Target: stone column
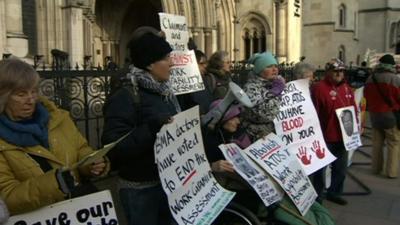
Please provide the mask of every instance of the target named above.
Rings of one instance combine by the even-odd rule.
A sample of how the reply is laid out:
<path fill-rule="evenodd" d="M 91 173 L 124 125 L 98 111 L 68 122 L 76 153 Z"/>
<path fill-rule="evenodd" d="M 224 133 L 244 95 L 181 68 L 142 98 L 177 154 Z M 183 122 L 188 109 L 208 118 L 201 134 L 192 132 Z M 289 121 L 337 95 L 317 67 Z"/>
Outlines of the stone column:
<path fill-rule="evenodd" d="M 200 28 L 192 28 L 193 41 L 194 41 L 197 47 L 197 49 L 202 50 L 204 49 L 204 39 L 203 34 Z"/>
<path fill-rule="evenodd" d="M 287 50 L 286 46 L 287 38 L 286 40 L 287 34 L 287 1 L 285 0 L 277 0 L 276 2 L 275 0 L 276 8 L 276 29 L 275 27 L 276 33 L 276 55 L 278 59 L 279 63 L 287 60 Z"/>
<path fill-rule="evenodd" d="M 64 10 L 66 10 L 66 22 L 68 29 L 68 51 L 70 59 L 70 62 L 73 67 L 77 64 L 81 67 L 83 64 L 84 49 L 83 32 L 83 3 L 80 1 L 76 1 L 70 0 Z"/>
<path fill-rule="evenodd" d="M 22 9 L 21 0 L 5 0 L 6 27 L 7 44 L 7 48 L 8 52 L 18 57 L 25 57 L 28 52 L 28 38 L 23 32 L 22 13 Z"/>
<path fill-rule="evenodd" d="M 212 55 L 213 51 L 213 46 L 212 29 L 210 28 L 204 28 L 203 33 L 204 31 L 205 43 L 205 53 L 209 58 Z"/>

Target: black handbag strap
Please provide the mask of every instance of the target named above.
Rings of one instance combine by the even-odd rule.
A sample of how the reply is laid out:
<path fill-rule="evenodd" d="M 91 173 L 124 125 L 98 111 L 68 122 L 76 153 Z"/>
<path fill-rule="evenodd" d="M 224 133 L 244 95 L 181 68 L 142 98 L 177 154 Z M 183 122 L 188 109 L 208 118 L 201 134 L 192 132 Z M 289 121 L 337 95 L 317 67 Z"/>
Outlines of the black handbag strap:
<path fill-rule="evenodd" d="M 389 107 L 393 108 L 393 105 L 389 98 L 385 95 L 383 93 L 379 86 L 375 76 L 375 74 L 373 74 L 372 77 L 372 79 L 374 83 L 377 87 L 377 89 L 379 93 L 385 102 Z"/>

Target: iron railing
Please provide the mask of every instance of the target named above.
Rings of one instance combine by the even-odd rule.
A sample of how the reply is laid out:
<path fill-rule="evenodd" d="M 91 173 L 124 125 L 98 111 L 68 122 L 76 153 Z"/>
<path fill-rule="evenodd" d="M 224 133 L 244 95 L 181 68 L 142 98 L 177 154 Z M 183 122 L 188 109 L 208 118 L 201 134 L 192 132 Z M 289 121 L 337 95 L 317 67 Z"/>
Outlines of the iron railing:
<path fill-rule="evenodd" d="M 110 92 L 111 87 L 110 80 L 112 76 L 117 76 L 122 73 L 126 73 L 126 70 L 122 69 L 111 70 L 109 69 L 103 69 L 99 66 L 93 67 L 86 63 L 81 68 L 77 65 L 72 69 L 68 61 L 64 60 L 65 56 L 61 54 L 63 57 L 57 60 L 51 65 L 46 67 L 45 65 L 35 60 L 35 67 L 42 79 L 40 85 L 40 93 L 55 102 L 59 107 L 69 111 L 72 118 L 82 133 L 87 139 L 90 145 L 95 148 L 101 147 L 101 143 L 100 139 L 103 126 L 103 106 L 107 96 Z M 245 64 L 233 63 L 232 70 L 232 75 L 236 77 L 236 81 L 243 86 L 250 68 Z M 294 80 L 292 66 L 284 66 L 280 65 L 280 74 L 288 81 Z M 315 75 L 318 81 L 323 75 L 323 70 L 318 70 Z"/>

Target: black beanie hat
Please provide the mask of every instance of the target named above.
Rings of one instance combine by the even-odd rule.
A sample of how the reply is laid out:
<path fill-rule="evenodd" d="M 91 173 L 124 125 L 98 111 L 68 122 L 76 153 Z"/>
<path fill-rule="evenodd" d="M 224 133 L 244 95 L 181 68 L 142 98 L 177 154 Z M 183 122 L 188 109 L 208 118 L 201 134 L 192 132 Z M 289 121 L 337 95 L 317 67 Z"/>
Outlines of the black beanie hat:
<path fill-rule="evenodd" d="M 396 64 L 394 59 L 392 55 L 388 54 L 387 54 L 383 56 L 379 59 L 379 61 L 380 63 L 385 64 L 395 65 Z"/>
<path fill-rule="evenodd" d="M 155 62 L 160 60 L 170 53 L 172 49 L 167 41 L 163 38 L 159 36 L 152 33 L 145 33 L 137 39 L 131 44 L 130 49 L 130 54 L 132 62 L 135 66 L 142 69 L 147 70 L 147 66 Z"/>

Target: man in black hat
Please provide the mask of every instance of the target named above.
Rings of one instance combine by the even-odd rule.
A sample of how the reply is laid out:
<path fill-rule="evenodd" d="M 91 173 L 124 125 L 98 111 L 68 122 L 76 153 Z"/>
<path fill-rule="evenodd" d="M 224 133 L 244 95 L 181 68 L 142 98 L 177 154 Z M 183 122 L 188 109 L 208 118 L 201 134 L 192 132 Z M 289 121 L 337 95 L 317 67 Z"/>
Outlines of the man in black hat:
<path fill-rule="evenodd" d="M 400 110 L 400 77 L 396 76 L 395 71 L 395 61 L 392 55 L 386 54 L 379 59 L 379 63 L 376 67 L 374 72 L 367 80 L 364 92 L 364 95 L 367 101 L 369 114 L 372 126 L 373 140 L 372 169 L 373 173 L 378 174 L 382 172 L 389 178 L 396 178 L 398 175 L 399 151 L 400 145 L 400 131 L 396 123 L 399 124 L 398 117 L 397 120 L 394 112 Z M 383 148 L 386 140 L 387 156 L 386 168 L 383 168 L 384 163 Z"/>

